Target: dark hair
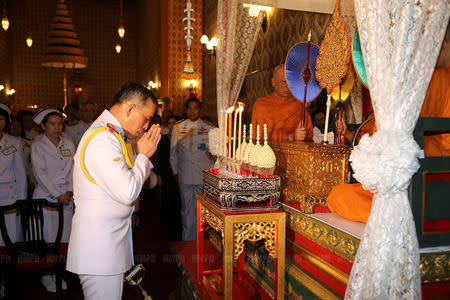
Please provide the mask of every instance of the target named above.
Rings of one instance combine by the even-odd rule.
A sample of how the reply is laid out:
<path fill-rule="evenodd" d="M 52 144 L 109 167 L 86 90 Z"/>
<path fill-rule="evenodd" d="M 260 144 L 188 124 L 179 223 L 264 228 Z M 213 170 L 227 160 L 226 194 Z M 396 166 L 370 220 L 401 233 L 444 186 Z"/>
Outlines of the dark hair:
<path fill-rule="evenodd" d="M 33 116 L 33 112 L 26 110 L 20 110 L 17 115 L 17 118 L 22 121 L 25 116 L 31 116 L 31 117 Z"/>
<path fill-rule="evenodd" d="M 55 112 L 50 112 L 52 113 L 48 113 L 43 119 L 41 123 L 41 125 L 45 125 L 48 121 L 48 119 L 52 116 L 57 116 L 61 118 L 63 120 L 64 120 L 63 116 L 59 113 Z"/>
<path fill-rule="evenodd" d="M 158 102 L 156 96 L 148 89 L 140 84 L 133 82 L 126 82 L 121 88 L 118 93 L 114 96 L 113 100 L 112 105 L 123 103 L 126 101 L 130 101 L 134 103 L 139 107 L 141 107 L 146 104 L 149 98 L 150 98 L 155 105 L 158 106 Z"/>
<path fill-rule="evenodd" d="M 160 124 L 162 120 L 161 116 L 158 114 L 154 114 L 154 115 L 151 119 L 151 123 L 154 124 Z"/>
<path fill-rule="evenodd" d="M 69 111 L 73 110 L 71 109 L 79 110 L 79 107 L 77 105 L 73 104 L 67 104 L 69 105 L 65 106 L 64 111 L 67 115 L 68 111 Z"/>
<path fill-rule="evenodd" d="M 179 121 L 178 120 L 177 116 L 173 115 L 171 115 L 167 117 L 167 120 L 171 119 L 175 119 L 175 121 Z"/>
<path fill-rule="evenodd" d="M 6 123 L 5 122 L 5 127 L 3 129 L 4 132 L 7 132 L 9 128 L 10 122 L 10 117 L 8 113 L 4 110 L 0 108 L 0 115 L 4 116 Z"/>
<path fill-rule="evenodd" d="M 202 108 L 202 104 L 200 100 L 198 98 L 194 97 L 191 97 L 187 99 L 185 105 L 185 109 L 187 109 L 189 104 L 189 103 L 193 102 L 197 102 L 199 105 L 200 110 Z"/>
<path fill-rule="evenodd" d="M 23 124 L 21 120 L 17 118 L 12 118 L 11 121 L 10 127 L 11 126 L 13 122 L 18 122 L 21 126 L 21 131 L 19 135 L 20 136 L 24 138 L 25 136 L 25 132 L 23 128 Z"/>

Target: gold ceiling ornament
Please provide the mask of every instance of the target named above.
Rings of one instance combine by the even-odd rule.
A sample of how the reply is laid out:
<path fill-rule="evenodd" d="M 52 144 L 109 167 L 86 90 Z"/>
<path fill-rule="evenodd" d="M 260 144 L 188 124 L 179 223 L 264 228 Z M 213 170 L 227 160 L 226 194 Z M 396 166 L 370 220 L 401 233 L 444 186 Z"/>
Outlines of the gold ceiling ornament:
<path fill-rule="evenodd" d="M 57 0 L 56 14 L 50 27 L 47 50 L 45 58 L 41 64 L 46 67 L 48 67 L 64 69 L 64 77 L 63 81 L 64 89 L 64 107 L 68 104 L 67 95 L 67 86 L 66 69 L 80 69 L 86 67 L 88 59 L 84 56 L 83 51 L 80 47 L 80 43 L 77 37 L 67 6 L 63 0 Z"/>
<path fill-rule="evenodd" d="M 84 56 L 83 51 L 80 47 L 80 43 L 77 37 L 67 6 L 63 0 L 57 0 L 56 16 L 54 17 L 53 22 L 50 26 L 47 51 L 44 61 L 42 63 L 43 66 L 56 68 L 73 69 L 86 68 L 88 59 Z"/>

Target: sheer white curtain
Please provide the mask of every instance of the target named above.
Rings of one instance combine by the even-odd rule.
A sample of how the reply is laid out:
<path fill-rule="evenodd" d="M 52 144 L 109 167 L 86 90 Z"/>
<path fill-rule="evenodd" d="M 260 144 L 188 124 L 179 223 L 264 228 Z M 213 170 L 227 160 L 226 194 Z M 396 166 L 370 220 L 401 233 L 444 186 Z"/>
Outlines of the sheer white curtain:
<path fill-rule="evenodd" d="M 449 16 L 450 5 L 448 0 L 355 0 L 355 9 L 363 54 L 378 131 L 372 137 L 364 136 L 350 156 L 355 178 L 363 184 L 364 188 L 374 192 L 373 205 L 351 273 L 346 294 L 346 299 L 421 299 L 418 244 L 412 214 L 407 196 L 407 189 L 412 175 L 419 167 L 418 159 L 419 148 L 413 139 L 412 132 L 418 118 L 444 35 Z"/>
<path fill-rule="evenodd" d="M 218 0 L 218 27 L 219 43 L 217 49 L 216 59 L 217 97 L 217 105 L 218 113 L 223 110 L 234 104 L 237 99 L 244 80 L 245 76 L 261 26 L 262 18 L 262 12 L 256 17 L 249 15 L 248 10 L 250 9 L 244 7 L 243 3 L 249 3 L 249 1 L 235 0 Z"/>

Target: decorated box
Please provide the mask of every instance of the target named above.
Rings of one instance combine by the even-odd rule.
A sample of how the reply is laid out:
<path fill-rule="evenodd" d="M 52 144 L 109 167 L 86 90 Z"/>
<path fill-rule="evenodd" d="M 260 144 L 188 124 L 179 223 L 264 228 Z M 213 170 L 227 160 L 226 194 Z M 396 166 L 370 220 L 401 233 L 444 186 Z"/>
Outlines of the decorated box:
<path fill-rule="evenodd" d="M 230 178 L 219 174 L 219 169 L 210 169 L 203 171 L 203 185 L 205 196 L 212 200 L 216 205 L 222 209 L 229 210 L 254 209 L 262 209 L 266 208 L 271 209 L 280 207 L 280 177 L 276 175 L 272 175 L 255 178 Z"/>
<path fill-rule="evenodd" d="M 276 155 L 277 159 L 275 171 L 281 178 L 281 186 L 282 196 L 286 198 L 286 202 L 294 203 L 292 202 L 300 203 L 300 211 L 307 213 L 312 213 L 314 206 L 318 206 L 327 207 L 326 198 L 333 187 L 339 184 L 346 183 L 349 170 L 349 157 L 352 147 L 348 146 L 332 145 L 292 142 L 284 142 L 282 143 L 275 143 L 271 145 Z"/>

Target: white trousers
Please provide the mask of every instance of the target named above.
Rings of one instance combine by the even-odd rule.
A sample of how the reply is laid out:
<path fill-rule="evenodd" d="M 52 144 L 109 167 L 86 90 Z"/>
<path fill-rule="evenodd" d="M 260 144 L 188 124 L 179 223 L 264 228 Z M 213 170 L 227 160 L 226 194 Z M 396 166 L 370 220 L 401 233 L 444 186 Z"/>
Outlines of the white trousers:
<path fill-rule="evenodd" d="M 122 300 L 123 282 L 124 274 L 112 275 L 80 275 L 79 276 L 85 300 Z"/>
<path fill-rule="evenodd" d="M 181 209 L 182 229 L 183 227 L 182 236 L 182 240 L 187 241 L 196 240 L 196 226 L 197 216 L 196 207 L 197 209 L 196 200 L 196 194 L 201 193 L 202 191 L 202 185 L 191 185 L 179 183 L 181 199 Z"/>

